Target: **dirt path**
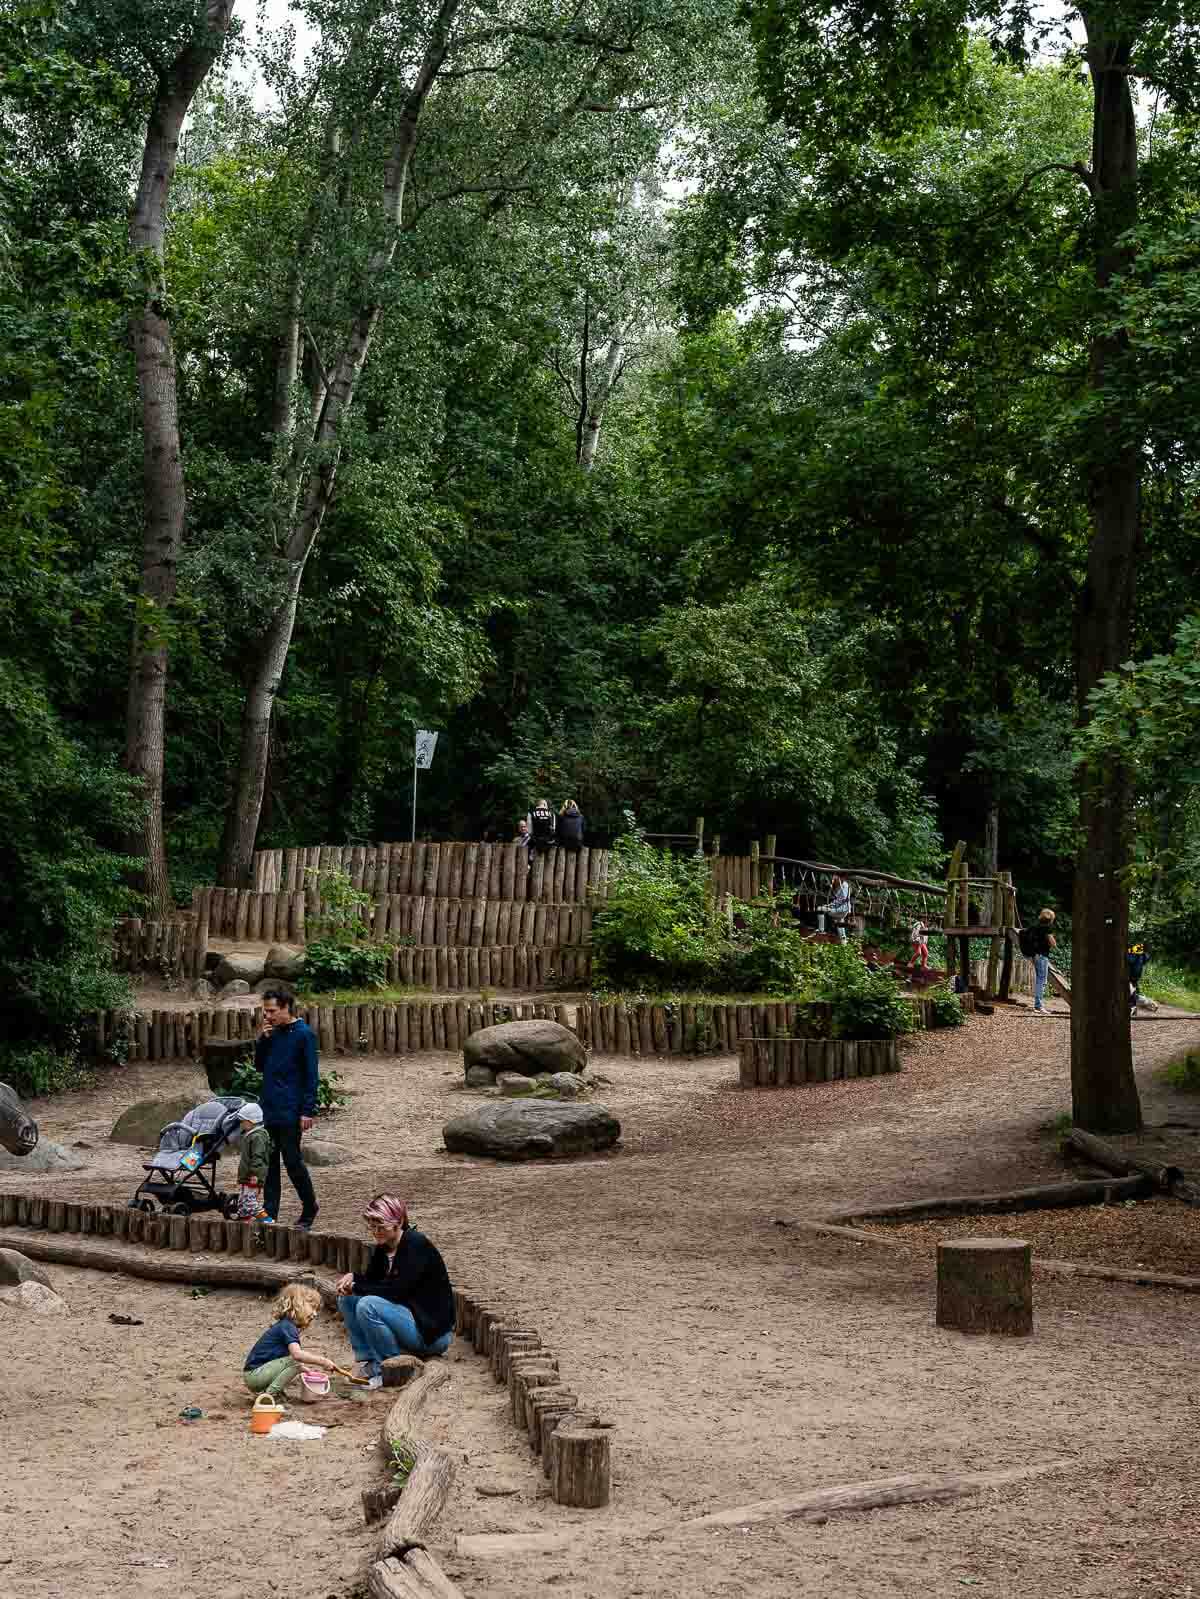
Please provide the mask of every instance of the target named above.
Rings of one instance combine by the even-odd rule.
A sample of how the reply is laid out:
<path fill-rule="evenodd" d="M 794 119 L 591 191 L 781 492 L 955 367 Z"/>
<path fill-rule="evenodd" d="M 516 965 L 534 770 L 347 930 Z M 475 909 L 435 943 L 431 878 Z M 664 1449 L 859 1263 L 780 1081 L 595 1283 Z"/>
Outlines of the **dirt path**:
<path fill-rule="evenodd" d="M 573 1599 L 655 1596 L 947 1596 L 973 1585 L 992 1595 L 1093 1599 L 1184 1599 L 1200 1561 L 1193 1502 L 1200 1483 L 1194 1374 L 1200 1299 L 1086 1281 L 1040 1280 L 1033 1340 L 966 1339 L 934 1329 L 927 1245 L 895 1250 L 799 1235 L 775 1220 L 936 1193 L 1011 1187 L 1062 1175 L 1048 1125 L 1068 1106 L 1066 1024 L 1012 1011 L 912 1041 L 901 1076 L 765 1093 L 738 1092 L 732 1061 L 594 1061 L 627 1134 L 622 1154 L 567 1166 L 490 1167 L 438 1153 L 441 1122 L 471 1102 L 452 1056 L 339 1062 L 354 1100 L 322 1134 L 348 1151 L 349 1164 L 316 1172 L 323 1226 L 353 1227 L 364 1196 L 383 1186 L 403 1191 L 460 1281 L 494 1292 L 540 1329 L 578 1389 L 617 1425 L 614 1503 L 604 1512 L 569 1512 L 546 1500 L 540 1469 L 502 1421 L 500 1395 L 468 1354 L 432 1420 L 465 1461 L 437 1539 L 469 1599 L 520 1599 L 542 1590 Z M 4 1518 L 44 1564 L 0 1573 L 0 1589 L 18 1599 L 120 1590 L 140 1599 L 198 1581 L 221 1599 L 253 1571 L 293 1599 L 340 1598 L 367 1545 L 356 1508 L 372 1434 L 358 1409 L 320 1445 L 268 1445 L 247 1439 L 229 1371 L 264 1314 L 252 1296 L 188 1297 L 187 1291 L 55 1271 L 106 1368 L 95 1398 L 77 1381 L 52 1428 L 40 1423 L 61 1381 L 68 1325 L 0 1322 L 9 1373 L 4 1432 L 31 1416 Z M 665 1530 L 689 1516 L 797 1490 L 915 1470 L 978 1471 L 1048 1460 L 1071 1462 L 1056 1476 L 952 1505 L 835 1516 L 823 1527 L 782 1522 L 699 1533 Z M 87 1171 L 43 1181 L 57 1193 L 119 1200 L 137 1181 L 136 1153 L 101 1144 L 117 1110 L 139 1096 L 203 1087 L 194 1067 L 142 1067 L 109 1076 L 103 1089 L 38 1109 L 45 1136 L 89 1143 Z M 61 1552 L 69 1544 L 51 1495 L 97 1498 L 112 1495 L 104 1515 L 129 1523 L 88 1548 L 87 1578 L 56 1580 L 29 1528 Z M 1134 1034 L 1148 1120 L 1200 1120 L 1156 1084 L 1158 1067 L 1200 1043 L 1200 1025 L 1165 1022 Z M 568 1530 L 567 1549 L 492 1562 L 454 1557 L 456 1532 Z M 171 1571 L 131 1569 L 127 1560 L 198 1523 L 210 1532 L 219 1520 L 244 1577 L 200 1567 L 200 1533 L 177 1549 Z M 142 1329 L 107 1328 L 108 1305 L 150 1304 L 156 1351 Z M 231 1418 L 202 1430 L 175 1426 L 175 1412 L 206 1397 Z M 1187 1229 L 1173 1231 L 1173 1269 L 1186 1265 Z M 287 1531 L 259 1551 L 264 1520 Z"/>

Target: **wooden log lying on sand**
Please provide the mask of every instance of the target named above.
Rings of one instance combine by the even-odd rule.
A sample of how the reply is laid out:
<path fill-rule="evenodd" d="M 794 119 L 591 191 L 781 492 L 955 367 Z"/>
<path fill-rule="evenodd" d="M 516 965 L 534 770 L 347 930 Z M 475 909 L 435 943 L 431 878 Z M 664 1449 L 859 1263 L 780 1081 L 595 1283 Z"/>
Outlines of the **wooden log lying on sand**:
<path fill-rule="evenodd" d="M 1147 1174 L 1137 1173 L 1120 1177 L 1055 1183 L 1000 1193 L 948 1196 L 840 1213 L 829 1218 L 830 1222 L 850 1223 L 869 1220 L 913 1220 L 944 1215 L 1015 1213 L 1044 1208 L 1058 1208 L 1109 1203 L 1146 1197 L 1152 1192 L 1153 1182 Z"/>
<path fill-rule="evenodd" d="M 275 1291 L 293 1282 L 316 1288 L 326 1308 L 336 1309 L 337 1294 L 333 1284 L 308 1271 L 275 1264 L 262 1258 L 246 1259 L 213 1258 L 199 1255 L 183 1257 L 174 1252 L 157 1251 L 144 1253 L 132 1248 L 7 1230 L 2 1235 L 4 1246 L 15 1249 L 31 1258 L 49 1263 L 120 1272 L 152 1280 L 224 1287 L 245 1287 Z"/>
<path fill-rule="evenodd" d="M 1192 1206 L 1200 1206 L 1200 1185 L 1189 1182 L 1179 1168 L 1171 1165 L 1162 1165 L 1133 1158 L 1102 1139 L 1081 1129 L 1072 1128 L 1063 1138 L 1063 1147 L 1077 1152 L 1106 1170 L 1122 1174 L 1138 1174 L 1146 1179 L 1157 1189 L 1179 1199 Z"/>

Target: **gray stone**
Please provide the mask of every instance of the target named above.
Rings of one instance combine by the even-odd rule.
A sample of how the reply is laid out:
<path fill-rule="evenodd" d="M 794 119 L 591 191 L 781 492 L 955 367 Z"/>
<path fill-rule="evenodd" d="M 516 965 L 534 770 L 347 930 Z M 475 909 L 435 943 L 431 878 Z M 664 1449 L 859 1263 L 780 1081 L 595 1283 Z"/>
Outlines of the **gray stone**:
<path fill-rule="evenodd" d="M 445 1123 L 443 1134 L 446 1150 L 511 1160 L 583 1154 L 612 1147 L 620 1137 L 620 1122 L 604 1106 L 595 1104 L 568 1104 L 536 1099 L 518 1102 L 494 1101 Z"/>
<path fill-rule="evenodd" d="M 157 1148 L 159 1135 L 164 1126 L 180 1120 L 199 1103 L 202 1096 L 193 1094 L 189 1096 L 149 1100 L 136 1103 L 121 1114 L 109 1135 L 111 1141 L 143 1148 Z"/>
<path fill-rule="evenodd" d="M 0 1083 L 0 1147 L 19 1157 L 27 1157 L 37 1144 L 39 1135 L 37 1124 L 24 1108 L 18 1095 L 8 1084 Z"/>
<path fill-rule="evenodd" d="M 295 997 L 295 985 L 287 980 L 277 977 L 268 976 L 261 979 L 253 985 L 253 993 L 261 996 L 269 990 L 285 993 Z"/>
<path fill-rule="evenodd" d="M 464 1045 L 465 1067 L 484 1066 L 493 1072 L 510 1071 L 533 1076 L 540 1072 L 583 1071 L 587 1060 L 586 1050 L 574 1031 L 550 1020 L 529 1020 L 502 1023 L 480 1030 L 469 1036 Z"/>
<path fill-rule="evenodd" d="M 48 1287 L 52 1287 L 51 1279 L 43 1268 L 18 1251 L 6 1248 L 0 1248 L 0 1286 L 13 1286 L 25 1281 L 34 1281 Z"/>
<path fill-rule="evenodd" d="M 528 1095 L 534 1092 L 537 1085 L 532 1077 L 513 1071 L 500 1071 L 496 1076 L 496 1084 L 503 1096 L 514 1097 Z"/>
<path fill-rule="evenodd" d="M 265 975 L 264 957 L 253 952 L 241 951 L 231 951 L 224 956 L 214 970 L 213 980 L 222 987 L 234 981 L 241 981 L 249 985 L 255 983 Z"/>
<path fill-rule="evenodd" d="M 203 977 L 195 980 L 191 987 L 191 994 L 193 998 L 203 1001 L 211 1000 L 216 992 L 214 985 L 207 978 Z"/>
<path fill-rule="evenodd" d="M 283 944 L 271 945 L 266 955 L 264 969 L 265 975 L 294 983 L 299 977 L 303 966 L 305 953 L 303 947 Z"/>
<path fill-rule="evenodd" d="M 227 1000 L 247 995 L 251 992 L 251 985 L 243 979 L 234 979 L 223 984 L 217 995 L 218 1000 Z"/>
<path fill-rule="evenodd" d="M 0 1316 L 13 1312 L 20 1313 L 63 1315 L 68 1313 L 68 1305 L 54 1290 L 37 1281 L 27 1280 L 15 1286 L 0 1288 Z"/>
<path fill-rule="evenodd" d="M 302 1142 L 302 1151 L 306 1164 L 316 1167 L 330 1167 L 346 1164 L 354 1158 L 352 1152 L 339 1144 L 325 1140 L 314 1139 L 306 1135 Z"/>
<path fill-rule="evenodd" d="M 24 1156 L 17 1156 L 0 1149 L 0 1172 L 42 1173 L 50 1171 L 78 1170 L 84 1167 L 85 1161 L 60 1144 L 42 1139 L 36 1148 Z"/>
<path fill-rule="evenodd" d="M 465 1082 L 468 1087 L 483 1088 L 489 1088 L 495 1085 L 497 1075 L 485 1066 L 467 1066 Z"/>

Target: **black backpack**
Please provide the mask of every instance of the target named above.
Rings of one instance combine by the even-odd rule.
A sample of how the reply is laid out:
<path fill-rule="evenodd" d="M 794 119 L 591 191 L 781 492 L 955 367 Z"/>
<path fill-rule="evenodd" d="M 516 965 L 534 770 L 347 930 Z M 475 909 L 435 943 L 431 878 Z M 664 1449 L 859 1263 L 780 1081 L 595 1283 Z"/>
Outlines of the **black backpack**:
<path fill-rule="evenodd" d="M 1031 927 L 1018 929 L 1018 941 L 1021 954 L 1027 957 L 1031 957 L 1038 953 L 1037 940 L 1037 930 Z"/>

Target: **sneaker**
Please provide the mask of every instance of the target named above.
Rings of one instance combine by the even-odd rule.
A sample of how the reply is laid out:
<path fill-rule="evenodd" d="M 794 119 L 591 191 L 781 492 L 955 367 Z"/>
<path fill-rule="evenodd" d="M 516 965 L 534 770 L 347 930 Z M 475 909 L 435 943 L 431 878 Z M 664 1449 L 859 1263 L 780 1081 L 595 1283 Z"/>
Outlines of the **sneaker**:
<path fill-rule="evenodd" d="M 316 1218 L 315 1214 L 311 1217 L 301 1217 L 294 1225 L 296 1230 L 300 1230 L 306 1232 L 310 1232 L 314 1227 Z"/>
<path fill-rule="evenodd" d="M 372 1390 L 381 1388 L 383 1384 L 382 1374 L 372 1361 L 356 1361 L 354 1369 L 355 1376 L 364 1380 L 367 1388 Z M 363 1386 L 362 1382 L 355 1386 Z"/>

